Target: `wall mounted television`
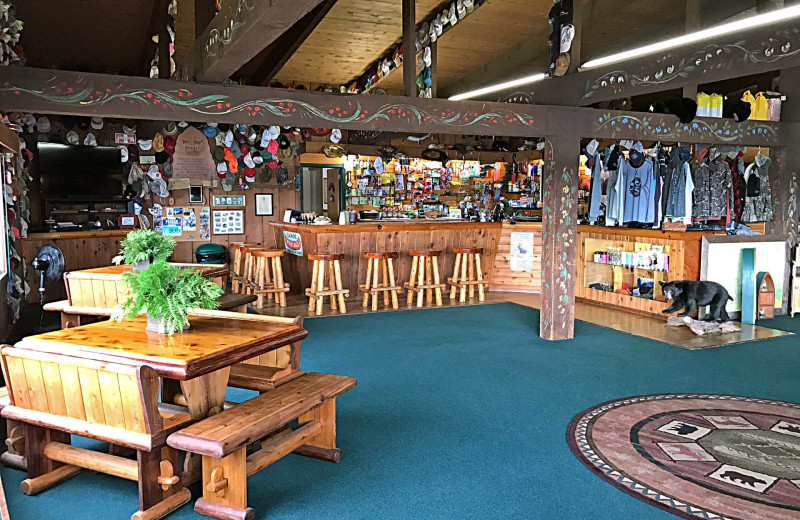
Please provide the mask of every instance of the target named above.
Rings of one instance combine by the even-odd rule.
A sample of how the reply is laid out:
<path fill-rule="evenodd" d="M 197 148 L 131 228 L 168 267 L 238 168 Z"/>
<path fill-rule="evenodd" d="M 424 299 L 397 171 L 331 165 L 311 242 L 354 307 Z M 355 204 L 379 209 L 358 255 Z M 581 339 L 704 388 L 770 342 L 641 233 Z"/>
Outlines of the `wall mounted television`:
<path fill-rule="evenodd" d="M 38 155 L 38 171 L 40 175 L 42 196 L 47 199 L 84 200 L 105 200 L 122 195 L 123 172 L 120 149 L 114 147 L 96 147 L 47 143 L 37 143 Z"/>

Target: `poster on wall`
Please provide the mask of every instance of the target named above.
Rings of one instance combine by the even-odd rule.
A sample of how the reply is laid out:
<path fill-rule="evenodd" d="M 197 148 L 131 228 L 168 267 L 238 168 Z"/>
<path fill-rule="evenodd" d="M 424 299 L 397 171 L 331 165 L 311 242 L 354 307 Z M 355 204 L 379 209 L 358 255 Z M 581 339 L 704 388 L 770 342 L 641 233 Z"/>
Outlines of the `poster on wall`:
<path fill-rule="evenodd" d="M 210 240 L 209 224 L 210 220 L 209 215 L 209 207 L 166 207 L 161 209 L 161 218 L 156 221 L 160 223 L 161 231 L 163 235 L 171 237 L 177 241 L 206 241 Z"/>
<path fill-rule="evenodd" d="M 190 125 L 177 137 L 173 159 L 173 178 L 212 179 L 216 176 L 216 167 L 209 146 L 208 138 L 200 130 Z"/>
<path fill-rule="evenodd" d="M 285 249 L 287 253 L 297 256 L 303 256 L 303 248 L 301 235 L 299 233 L 287 231 L 283 231 Z"/>
<path fill-rule="evenodd" d="M 165 236 L 169 236 L 174 238 L 182 236 L 183 208 L 173 208 L 165 208 L 163 212 L 162 223 L 162 234 Z"/>
<path fill-rule="evenodd" d="M 211 240 L 210 215 L 210 207 L 200 207 L 200 213 L 198 219 L 199 231 L 198 235 L 200 240 L 207 241 Z"/>
<path fill-rule="evenodd" d="M 534 259 L 534 233 L 526 232 L 512 232 L 510 235 L 510 269 L 513 271 L 533 271 Z"/>
<path fill-rule="evenodd" d="M 212 230 L 213 234 L 244 234 L 244 210 L 215 210 L 213 213 L 213 225 Z"/>

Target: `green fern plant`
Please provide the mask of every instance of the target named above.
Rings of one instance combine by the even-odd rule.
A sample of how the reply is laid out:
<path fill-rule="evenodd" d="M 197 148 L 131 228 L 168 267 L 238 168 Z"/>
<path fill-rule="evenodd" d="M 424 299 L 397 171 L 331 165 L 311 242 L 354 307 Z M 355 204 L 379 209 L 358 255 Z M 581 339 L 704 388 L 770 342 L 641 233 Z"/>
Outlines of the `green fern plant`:
<path fill-rule="evenodd" d="M 218 307 L 217 298 L 223 294 L 223 289 L 211 280 L 192 270 L 182 269 L 163 260 L 158 260 L 142 270 L 127 272 L 122 275 L 129 288 L 129 297 L 123 301 L 114 316 L 119 322 L 124 318 L 133 319 L 143 312 L 163 324 L 164 332 L 171 335 L 175 332 L 183 330 L 188 323 L 187 314 L 191 308 L 214 309 Z"/>
<path fill-rule="evenodd" d="M 142 261 L 148 261 L 152 262 L 162 260 L 166 260 L 172 253 L 176 245 L 175 240 L 154 231 L 145 229 L 130 231 L 122 241 L 119 254 L 112 259 L 113 263 L 117 265 L 124 262 L 125 264 L 132 265 Z"/>

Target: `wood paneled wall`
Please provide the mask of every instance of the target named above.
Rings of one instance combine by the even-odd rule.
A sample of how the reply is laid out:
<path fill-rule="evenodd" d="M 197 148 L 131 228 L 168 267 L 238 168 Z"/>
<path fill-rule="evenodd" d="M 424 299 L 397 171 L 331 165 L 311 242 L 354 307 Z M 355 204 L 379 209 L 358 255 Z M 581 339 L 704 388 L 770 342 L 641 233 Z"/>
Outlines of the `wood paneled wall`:
<path fill-rule="evenodd" d="M 21 253 L 26 263 L 27 282 L 31 289 L 26 299 L 26 303 L 38 303 L 38 275 L 30 264 L 42 246 L 51 245 L 58 247 L 64 254 L 66 266 L 66 272 L 111 265 L 113 257 L 118 254 L 121 241 L 128 232 L 124 230 L 116 231 L 85 232 L 57 234 L 32 234 L 27 238 L 23 240 Z M 46 287 L 45 302 L 67 299 L 66 291 L 63 279 L 56 282 L 49 282 Z"/>
<path fill-rule="evenodd" d="M 216 209 L 221 210 L 228 209 L 224 207 L 215 207 L 211 205 L 213 195 L 245 195 L 245 234 L 229 235 L 212 235 L 211 242 L 219 244 L 227 249 L 230 243 L 237 242 L 255 243 L 267 247 L 278 247 L 283 248 L 283 241 L 276 242 L 274 233 L 268 223 L 272 221 L 281 221 L 285 209 L 300 209 L 300 192 L 295 191 L 293 181 L 287 186 L 278 186 L 274 175 L 270 183 L 249 183 L 250 189 L 244 191 L 235 189 L 228 193 L 219 188 L 214 189 L 208 188 L 204 189 L 204 204 L 195 206 L 209 206 L 212 212 Z M 176 262 L 189 263 L 195 263 L 194 252 L 196 247 L 207 242 L 178 242 L 172 260 Z M 255 216 L 255 194 L 268 193 L 273 195 L 273 216 Z M 188 190 L 177 190 L 173 192 L 176 207 L 188 205 Z M 290 182 L 294 179 L 296 167 L 287 163 Z M 240 209 L 235 207 L 229 209 Z"/>
<path fill-rule="evenodd" d="M 482 266 L 485 277 L 490 278 L 501 231 L 500 227 L 488 228 L 446 229 L 449 224 L 441 224 L 434 229 L 416 230 L 400 230 L 330 233 L 302 232 L 304 253 L 333 253 L 346 255 L 342 265 L 343 286 L 351 290 L 351 296 L 357 294 L 359 284 L 363 284 L 366 274 L 366 260 L 362 257 L 362 252 L 378 252 L 395 251 L 401 254 L 395 262 L 395 274 L 398 284 L 406 283 L 410 274 L 411 258 L 407 253 L 409 249 L 436 249 L 444 251 L 439 258 L 439 268 L 442 281 L 451 276 L 454 265 L 455 256 L 452 252 L 452 247 L 483 247 L 484 253 Z M 311 264 L 307 258 L 287 255 L 284 262 L 284 277 L 291 285 L 292 293 L 299 293 L 310 286 L 311 276 Z M 282 229 L 275 227 L 275 240 L 282 240 Z M 392 227 L 403 227 L 399 224 Z"/>
<path fill-rule="evenodd" d="M 504 222 L 498 244 L 497 253 L 495 257 L 490 279 L 489 289 L 497 291 L 541 292 L 541 269 L 542 235 L 540 223 L 510 225 Z M 534 246 L 533 271 L 512 271 L 510 267 L 510 244 L 512 232 L 529 232 L 534 233 Z"/>

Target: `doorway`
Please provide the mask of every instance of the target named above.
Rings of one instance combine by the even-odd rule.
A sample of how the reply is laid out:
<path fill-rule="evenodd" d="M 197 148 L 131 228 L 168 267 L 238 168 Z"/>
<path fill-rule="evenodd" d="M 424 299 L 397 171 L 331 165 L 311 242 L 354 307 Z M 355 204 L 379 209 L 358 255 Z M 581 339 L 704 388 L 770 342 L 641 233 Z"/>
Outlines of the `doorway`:
<path fill-rule="evenodd" d="M 342 209 L 342 168 L 312 165 L 302 165 L 302 212 L 314 212 L 318 215 L 328 217 L 332 223 L 338 223 L 340 213 Z"/>

